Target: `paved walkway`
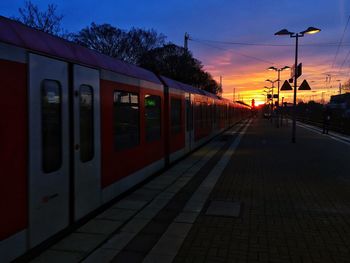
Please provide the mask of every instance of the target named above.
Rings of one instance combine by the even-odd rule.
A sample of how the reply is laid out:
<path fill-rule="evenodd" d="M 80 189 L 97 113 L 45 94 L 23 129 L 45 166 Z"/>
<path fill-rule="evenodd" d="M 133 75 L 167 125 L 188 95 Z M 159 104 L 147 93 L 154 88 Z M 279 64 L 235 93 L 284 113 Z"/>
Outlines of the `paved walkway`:
<path fill-rule="evenodd" d="M 291 127 L 275 128 L 268 120 L 255 119 L 236 126 L 166 172 L 140 188 L 37 257 L 33 262 L 210 262 L 350 262 L 350 144 L 345 140 L 332 136 L 323 135 L 317 130 L 306 127 L 298 127 L 296 144 L 290 143 Z"/>
<path fill-rule="evenodd" d="M 266 120 L 255 120 L 219 180 L 210 196 L 210 200 L 230 200 L 241 202 L 241 215 L 235 218 L 208 216 L 202 212 L 193 226 L 174 262 L 350 262 L 350 145 L 314 131 L 297 127 L 297 144 L 290 143 L 291 127 L 275 128 Z"/>

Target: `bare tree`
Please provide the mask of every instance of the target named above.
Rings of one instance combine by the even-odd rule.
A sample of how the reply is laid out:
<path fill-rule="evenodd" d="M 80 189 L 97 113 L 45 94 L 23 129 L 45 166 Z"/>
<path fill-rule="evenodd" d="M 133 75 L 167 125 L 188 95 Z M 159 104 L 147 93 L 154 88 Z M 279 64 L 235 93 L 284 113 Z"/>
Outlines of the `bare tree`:
<path fill-rule="evenodd" d="M 55 35 L 59 35 L 63 33 L 62 26 L 61 28 L 61 23 L 63 16 L 56 13 L 57 6 L 53 4 L 48 4 L 47 10 L 43 11 L 39 10 L 38 6 L 34 4 L 30 1 L 26 1 L 24 7 L 19 9 L 19 16 L 13 18 L 16 20 L 21 22 L 26 25 L 42 31 L 48 33 Z"/>
<path fill-rule="evenodd" d="M 142 56 L 147 52 L 153 49 L 161 47 L 164 45 L 166 37 L 162 34 L 158 34 L 154 29 L 148 30 L 136 28 L 133 28 L 127 32 L 126 37 L 126 46 L 125 53 L 127 57 L 126 61 L 135 64 L 139 64 Z"/>
<path fill-rule="evenodd" d="M 148 30 L 133 28 L 130 31 L 126 31 L 115 27 L 109 24 L 99 24 L 91 23 L 91 25 L 81 30 L 77 33 L 71 35 L 71 40 L 81 45 L 97 51 L 104 54 L 108 55 L 133 64 L 139 64 L 140 59 L 144 53 L 154 48 L 161 47 L 164 43 L 165 37 L 163 34 L 159 34 L 153 30 Z"/>
<path fill-rule="evenodd" d="M 222 90 L 220 86 L 212 77 L 209 73 L 204 70 L 201 62 L 193 57 L 192 53 L 188 51 L 185 52 L 184 48 L 170 43 L 157 48 L 155 48 L 147 52 L 141 57 L 139 65 L 154 72 L 176 80 L 182 82 L 218 95 L 222 94 Z"/>
<path fill-rule="evenodd" d="M 125 53 L 126 37 L 126 33 L 120 29 L 116 28 L 109 24 L 104 24 L 98 25 L 92 22 L 91 25 L 81 30 L 77 33 L 71 35 L 71 39 L 78 44 L 97 51 L 106 55 L 124 60 Z"/>

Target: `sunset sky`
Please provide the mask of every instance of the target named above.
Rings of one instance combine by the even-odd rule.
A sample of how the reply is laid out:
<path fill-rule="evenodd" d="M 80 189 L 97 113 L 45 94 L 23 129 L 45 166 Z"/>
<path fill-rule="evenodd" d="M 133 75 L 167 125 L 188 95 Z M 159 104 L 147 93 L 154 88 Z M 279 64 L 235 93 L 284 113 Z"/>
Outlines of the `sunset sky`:
<path fill-rule="evenodd" d="M 243 99 L 248 103 L 253 97 L 258 103 L 265 100 L 262 94 L 263 87 L 272 85 L 265 79 L 276 80 L 277 72 L 266 71 L 268 67 L 273 66 L 277 67 L 290 66 L 294 63 L 295 39 L 273 35 L 276 31 L 285 28 L 293 32 L 300 32 L 311 26 L 322 29 L 320 33 L 300 38 L 299 53 L 299 61 L 303 63 L 303 75 L 297 80 L 300 84 L 304 78 L 308 80 L 312 90 L 300 94 L 299 98 L 319 100 L 323 97 L 326 101 L 330 95 L 338 92 L 339 83 L 343 83 L 350 78 L 350 0 L 306 0 L 302 1 L 280 0 L 171 0 L 164 1 L 148 0 L 116 0 L 94 1 L 89 0 L 79 1 L 74 0 L 68 1 L 59 0 L 43 1 L 31 1 L 44 9 L 49 2 L 58 5 L 58 12 L 64 14 L 63 27 L 71 32 L 77 31 L 93 22 L 100 23 L 109 23 L 120 28 L 127 29 L 131 27 L 152 28 L 167 36 L 167 40 L 182 46 L 185 31 L 190 34 L 189 48 L 196 58 L 202 61 L 205 68 L 217 81 L 222 75 L 223 81 L 224 97 L 232 99 L 234 88 L 236 99 Z M 10 17 L 18 14 L 18 10 L 25 2 L 21 0 L 3 0 L 0 4 L 1 15 Z M 281 73 L 281 80 L 290 78 L 290 71 Z M 281 94 L 288 100 L 293 92 L 286 92 Z"/>

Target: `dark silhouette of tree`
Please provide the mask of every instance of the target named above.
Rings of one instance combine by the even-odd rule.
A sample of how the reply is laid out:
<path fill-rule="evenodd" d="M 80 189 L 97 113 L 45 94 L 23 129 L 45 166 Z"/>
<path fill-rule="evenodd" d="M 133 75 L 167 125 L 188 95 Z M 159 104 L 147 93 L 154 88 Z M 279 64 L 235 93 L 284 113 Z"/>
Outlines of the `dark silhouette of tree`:
<path fill-rule="evenodd" d="M 141 56 L 146 52 L 154 48 L 162 46 L 164 44 L 165 36 L 156 32 L 155 30 L 148 30 L 133 28 L 129 31 L 126 31 L 115 27 L 109 24 L 99 24 L 92 23 L 91 25 L 81 30 L 75 34 L 71 34 L 71 40 L 81 45 L 97 51 L 104 54 L 108 55 L 133 64 L 138 64 Z"/>
<path fill-rule="evenodd" d="M 75 34 L 71 34 L 71 40 L 78 44 L 112 57 L 115 57 L 123 60 L 125 47 L 126 43 L 126 33 L 120 29 L 116 28 L 109 24 L 104 24 L 98 25 L 92 22 L 91 25 L 84 28 Z"/>
<path fill-rule="evenodd" d="M 221 88 L 208 72 L 204 72 L 202 63 L 193 57 L 191 53 L 183 48 L 173 44 L 167 44 L 162 47 L 153 49 L 147 52 L 141 57 L 139 65 L 156 73 L 193 86 L 210 92 L 216 94 L 220 95 L 222 91 Z"/>
<path fill-rule="evenodd" d="M 56 9 L 57 11 L 57 6 L 53 4 L 49 4 L 46 10 L 44 11 L 39 10 L 38 6 L 34 4 L 30 1 L 26 1 L 24 7 L 19 9 L 19 17 L 13 17 L 13 19 L 23 23 L 24 24 L 47 33 L 55 35 L 63 35 L 63 30 L 61 26 L 61 22 L 63 18 L 63 15 L 57 14 Z"/>
<path fill-rule="evenodd" d="M 166 37 L 162 34 L 158 34 L 155 30 L 152 29 L 148 30 L 136 28 L 132 28 L 131 30 L 127 32 L 126 37 L 125 55 L 127 56 L 127 61 L 131 63 L 138 64 L 140 63 L 140 58 L 147 52 L 153 49 L 163 46 L 165 42 Z"/>

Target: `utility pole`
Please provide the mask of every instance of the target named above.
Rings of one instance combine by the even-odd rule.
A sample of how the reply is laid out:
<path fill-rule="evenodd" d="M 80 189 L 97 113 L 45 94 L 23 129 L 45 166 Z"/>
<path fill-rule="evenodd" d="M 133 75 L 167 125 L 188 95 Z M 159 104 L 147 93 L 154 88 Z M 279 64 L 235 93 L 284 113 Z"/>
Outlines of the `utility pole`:
<path fill-rule="evenodd" d="M 188 51 L 188 41 L 190 38 L 189 34 L 186 32 L 184 36 L 184 47 L 185 51 Z"/>

